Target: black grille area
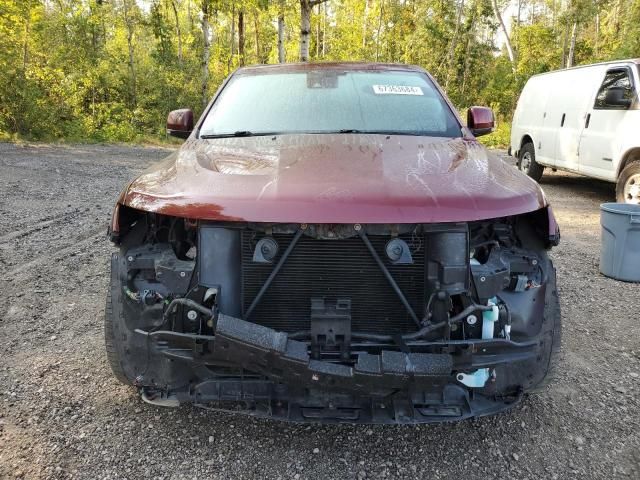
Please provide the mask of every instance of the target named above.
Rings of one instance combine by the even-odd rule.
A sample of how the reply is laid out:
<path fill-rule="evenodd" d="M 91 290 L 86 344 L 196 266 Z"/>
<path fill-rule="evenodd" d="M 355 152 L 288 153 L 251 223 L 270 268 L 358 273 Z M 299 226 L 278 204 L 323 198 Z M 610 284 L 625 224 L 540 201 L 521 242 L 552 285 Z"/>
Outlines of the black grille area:
<path fill-rule="evenodd" d="M 416 326 L 361 239 L 357 237 L 334 240 L 319 240 L 303 235 L 248 320 L 282 331 L 291 332 L 310 329 L 310 301 L 312 297 L 351 298 L 352 330 L 356 331 L 389 334 L 414 331 Z M 420 319 L 424 310 L 424 240 L 422 236 L 404 235 L 400 236 L 410 247 L 414 263 L 406 265 L 391 265 L 383 250 L 390 237 L 369 235 L 371 242 Z M 247 230 L 242 233 L 242 295 L 243 313 L 246 311 L 282 254 L 294 236 L 274 233 L 273 238 L 279 243 L 279 252 L 273 264 L 259 264 L 252 261 L 254 246 L 263 234 Z"/>

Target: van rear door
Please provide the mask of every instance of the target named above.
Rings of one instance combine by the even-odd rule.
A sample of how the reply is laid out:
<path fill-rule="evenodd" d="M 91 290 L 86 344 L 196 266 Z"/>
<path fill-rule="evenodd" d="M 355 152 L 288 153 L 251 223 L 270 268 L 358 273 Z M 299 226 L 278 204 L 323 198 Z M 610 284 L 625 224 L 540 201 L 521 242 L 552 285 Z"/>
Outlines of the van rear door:
<path fill-rule="evenodd" d="M 587 114 L 581 136 L 579 148 L 580 155 L 579 168 L 580 173 L 593 177 L 611 181 L 616 181 L 616 167 L 615 163 L 620 147 L 617 143 L 626 124 L 631 125 L 633 119 L 639 112 L 631 107 L 637 104 L 637 92 L 632 71 L 628 66 L 615 66 L 607 69 L 601 76 L 597 93 L 593 95 Z M 634 136 L 638 132 L 629 132 Z"/>

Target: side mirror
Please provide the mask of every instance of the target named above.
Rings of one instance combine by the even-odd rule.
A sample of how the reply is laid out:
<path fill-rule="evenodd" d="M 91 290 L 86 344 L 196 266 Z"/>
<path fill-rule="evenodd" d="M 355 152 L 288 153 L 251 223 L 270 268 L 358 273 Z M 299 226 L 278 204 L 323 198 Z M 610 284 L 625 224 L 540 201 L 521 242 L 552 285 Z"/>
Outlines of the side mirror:
<path fill-rule="evenodd" d="M 167 133 L 172 136 L 185 139 L 188 138 L 192 131 L 194 126 L 194 116 L 191 109 L 180 109 L 172 111 L 168 114 L 166 126 Z"/>
<path fill-rule="evenodd" d="M 491 109 L 487 107 L 477 106 L 471 106 L 467 112 L 467 126 L 473 134 L 476 137 L 488 134 L 492 132 L 495 126 L 495 122 L 493 113 Z"/>
<path fill-rule="evenodd" d="M 630 108 L 632 101 L 630 97 L 631 89 L 624 87 L 611 87 L 606 91 L 605 100 L 605 106 L 620 107 L 626 109 Z"/>

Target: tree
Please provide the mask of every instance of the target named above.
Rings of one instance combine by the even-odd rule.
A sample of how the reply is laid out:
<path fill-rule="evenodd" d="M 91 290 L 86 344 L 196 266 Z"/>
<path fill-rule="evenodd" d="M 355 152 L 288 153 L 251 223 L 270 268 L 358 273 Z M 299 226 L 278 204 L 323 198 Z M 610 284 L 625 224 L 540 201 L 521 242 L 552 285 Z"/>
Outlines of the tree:
<path fill-rule="evenodd" d="M 572 67 L 574 63 L 575 48 L 576 46 L 577 32 L 578 22 L 576 18 L 573 22 L 571 37 L 570 43 L 569 52 L 566 64 L 566 68 Z"/>
<path fill-rule="evenodd" d="M 311 14 L 313 7 L 324 3 L 329 0 L 300 0 L 300 61 L 305 62 L 309 61 L 309 48 L 311 28 Z"/>
<path fill-rule="evenodd" d="M 208 88 L 209 84 L 209 65 L 210 59 L 211 37 L 212 33 L 210 25 L 211 20 L 214 15 L 214 9 L 213 0 L 201 0 L 201 11 L 202 13 L 201 24 L 203 43 L 203 48 L 201 65 L 202 69 L 202 82 L 201 86 L 202 100 L 202 107 L 205 108 L 209 100 Z"/>
<path fill-rule="evenodd" d="M 532 74 L 584 63 L 640 56 L 640 0 L 514 0 L 513 21 L 506 37 L 506 0 L 309 0 L 12 0 L 0 1 L 0 139 L 17 135 L 35 139 L 86 139 L 126 141 L 163 134 L 167 110 L 190 106 L 198 115 L 210 100 L 210 94 L 239 64 L 284 62 L 289 51 L 302 59 L 355 60 L 410 63 L 424 67 L 444 86 L 455 105 L 462 109 L 474 104 L 490 104 L 500 119 L 508 121 L 524 83 Z M 495 31 L 507 41 L 503 52 L 496 51 Z M 300 16 L 300 23 L 288 20 Z"/>
<path fill-rule="evenodd" d="M 277 42 L 278 48 L 278 63 L 285 63 L 285 38 L 284 40 L 285 32 L 285 0 L 280 0 L 278 4 L 278 38 Z"/>
<path fill-rule="evenodd" d="M 245 59 L 245 31 L 244 12 L 241 8 L 238 13 L 238 47 L 239 61 L 240 65 L 244 65 Z"/>
<path fill-rule="evenodd" d="M 503 20 L 501 12 L 497 2 L 497 0 L 492 0 L 492 5 L 495 16 L 499 23 L 501 29 L 505 38 L 505 45 L 510 61 L 512 65 L 512 69 L 515 73 L 516 67 L 516 58 L 513 47 L 511 41 L 509 33 Z"/>
<path fill-rule="evenodd" d="M 134 48 L 134 38 L 136 22 L 136 12 L 137 6 L 133 0 L 122 0 L 122 10 L 126 31 L 126 35 L 128 48 L 129 66 L 131 89 L 131 103 L 134 109 L 137 104 L 137 85 Z"/>
<path fill-rule="evenodd" d="M 182 46 L 182 37 L 180 24 L 178 10 L 178 0 L 169 0 L 173 11 L 175 23 L 175 27 L 177 39 L 177 54 L 178 62 L 181 66 L 183 57 Z"/>

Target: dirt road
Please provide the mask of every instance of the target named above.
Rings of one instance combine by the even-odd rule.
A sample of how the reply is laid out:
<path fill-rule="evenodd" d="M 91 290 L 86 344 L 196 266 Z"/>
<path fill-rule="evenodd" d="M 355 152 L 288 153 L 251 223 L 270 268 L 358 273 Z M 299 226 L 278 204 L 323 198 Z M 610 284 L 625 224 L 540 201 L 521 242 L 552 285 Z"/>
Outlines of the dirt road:
<path fill-rule="evenodd" d="M 599 203 L 614 200 L 612 185 L 565 174 L 550 174 L 541 181 L 562 227 L 562 243 L 552 254 L 558 268 L 564 326 L 563 361 L 559 381 L 543 395 L 529 397 L 510 413 L 456 424 L 399 427 L 377 426 L 313 426 L 279 423 L 184 407 L 170 411 L 143 404 L 132 389 L 118 384 L 109 371 L 103 347 L 102 322 L 110 245 L 104 235 L 112 204 L 127 180 L 170 150 L 113 146 L 20 146 L 0 144 L 0 437 L 0 478 L 174 479 L 209 478 L 430 478 L 475 479 L 498 478 L 640 478 L 640 285 L 617 282 L 599 275 Z"/>

